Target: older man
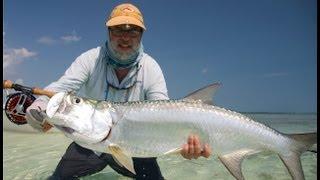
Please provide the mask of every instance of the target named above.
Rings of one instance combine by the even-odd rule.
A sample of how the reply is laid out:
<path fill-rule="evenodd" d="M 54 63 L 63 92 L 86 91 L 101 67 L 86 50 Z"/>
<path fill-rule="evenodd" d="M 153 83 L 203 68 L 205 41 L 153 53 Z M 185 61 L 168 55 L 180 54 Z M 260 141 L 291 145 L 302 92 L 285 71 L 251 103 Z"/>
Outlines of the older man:
<path fill-rule="evenodd" d="M 151 100 L 168 99 L 167 89 L 164 77 L 158 64 L 152 57 L 145 53 L 141 41 L 142 35 L 146 29 L 144 24 L 143 17 L 138 8 L 131 4 L 126 4 L 117 5 L 111 13 L 106 23 L 108 30 L 109 39 L 103 45 L 85 52 L 78 57 L 76 59 L 66 71 L 64 75 L 57 81 L 50 84 L 45 89 L 57 92 L 74 90 L 81 96 L 101 100 L 107 100 L 120 102 L 144 100 Z M 122 175 L 138 179 L 163 179 L 160 169 L 155 158 L 133 158 L 136 176 L 123 167 L 119 166 L 110 154 L 95 152 L 72 142 L 69 146 L 59 163 L 50 179 L 74 179 L 101 171 L 108 165 Z M 48 129 L 42 112 L 46 109 L 48 98 L 41 95 L 27 110 L 27 121 L 33 127 L 44 132 Z M 202 147 L 197 136 L 190 135 L 186 144 L 182 145 L 183 149 L 181 155 L 187 159 L 196 158 L 200 156 L 208 157 L 211 149 L 207 146 Z"/>

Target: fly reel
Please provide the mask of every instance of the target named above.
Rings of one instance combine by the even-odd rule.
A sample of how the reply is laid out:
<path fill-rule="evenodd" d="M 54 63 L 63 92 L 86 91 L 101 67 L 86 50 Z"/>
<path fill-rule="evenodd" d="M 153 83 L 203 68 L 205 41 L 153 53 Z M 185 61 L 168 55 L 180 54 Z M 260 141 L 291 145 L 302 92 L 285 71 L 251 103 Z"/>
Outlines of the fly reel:
<path fill-rule="evenodd" d="M 26 109 L 34 102 L 36 98 L 31 94 L 26 92 L 16 92 L 18 93 L 14 93 L 7 96 L 7 98 L 4 109 L 5 109 L 5 113 L 9 120 L 14 123 L 18 125 L 22 125 L 27 123 L 26 118 Z"/>

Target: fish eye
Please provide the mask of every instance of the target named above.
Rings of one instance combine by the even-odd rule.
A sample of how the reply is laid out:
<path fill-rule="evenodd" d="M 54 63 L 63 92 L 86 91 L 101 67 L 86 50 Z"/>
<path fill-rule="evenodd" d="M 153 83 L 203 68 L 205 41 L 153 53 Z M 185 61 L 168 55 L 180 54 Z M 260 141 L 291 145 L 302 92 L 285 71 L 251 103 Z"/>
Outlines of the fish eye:
<path fill-rule="evenodd" d="M 73 99 L 73 103 L 75 104 L 79 104 L 81 101 L 81 99 L 77 97 Z"/>

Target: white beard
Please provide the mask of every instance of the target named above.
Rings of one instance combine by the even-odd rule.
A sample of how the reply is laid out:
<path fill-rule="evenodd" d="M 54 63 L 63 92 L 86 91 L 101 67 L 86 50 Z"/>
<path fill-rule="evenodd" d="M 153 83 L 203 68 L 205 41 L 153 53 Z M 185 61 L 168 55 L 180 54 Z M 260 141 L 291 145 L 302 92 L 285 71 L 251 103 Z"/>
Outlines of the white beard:
<path fill-rule="evenodd" d="M 116 51 L 116 49 L 117 43 L 115 42 L 109 42 L 111 48 L 110 49 L 110 50 L 115 57 L 120 60 L 124 63 L 127 61 L 132 59 L 136 57 L 138 53 L 139 47 L 140 46 L 134 47 L 134 49 L 130 52 L 122 52 Z"/>

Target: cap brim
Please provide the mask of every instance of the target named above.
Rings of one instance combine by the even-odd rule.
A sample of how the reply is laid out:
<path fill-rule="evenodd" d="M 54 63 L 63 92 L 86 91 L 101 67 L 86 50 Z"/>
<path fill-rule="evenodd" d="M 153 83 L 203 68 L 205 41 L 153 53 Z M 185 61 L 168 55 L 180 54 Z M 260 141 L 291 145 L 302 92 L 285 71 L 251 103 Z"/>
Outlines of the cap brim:
<path fill-rule="evenodd" d="M 106 26 L 111 27 L 109 26 L 113 26 L 125 24 L 132 24 L 140 27 L 144 29 L 145 30 L 146 30 L 145 25 L 144 27 L 143 23 L 136 19 L 132 17 L 126 16 L 117 16 L 119 17 L 115 17 L 106 22 Z"/>

